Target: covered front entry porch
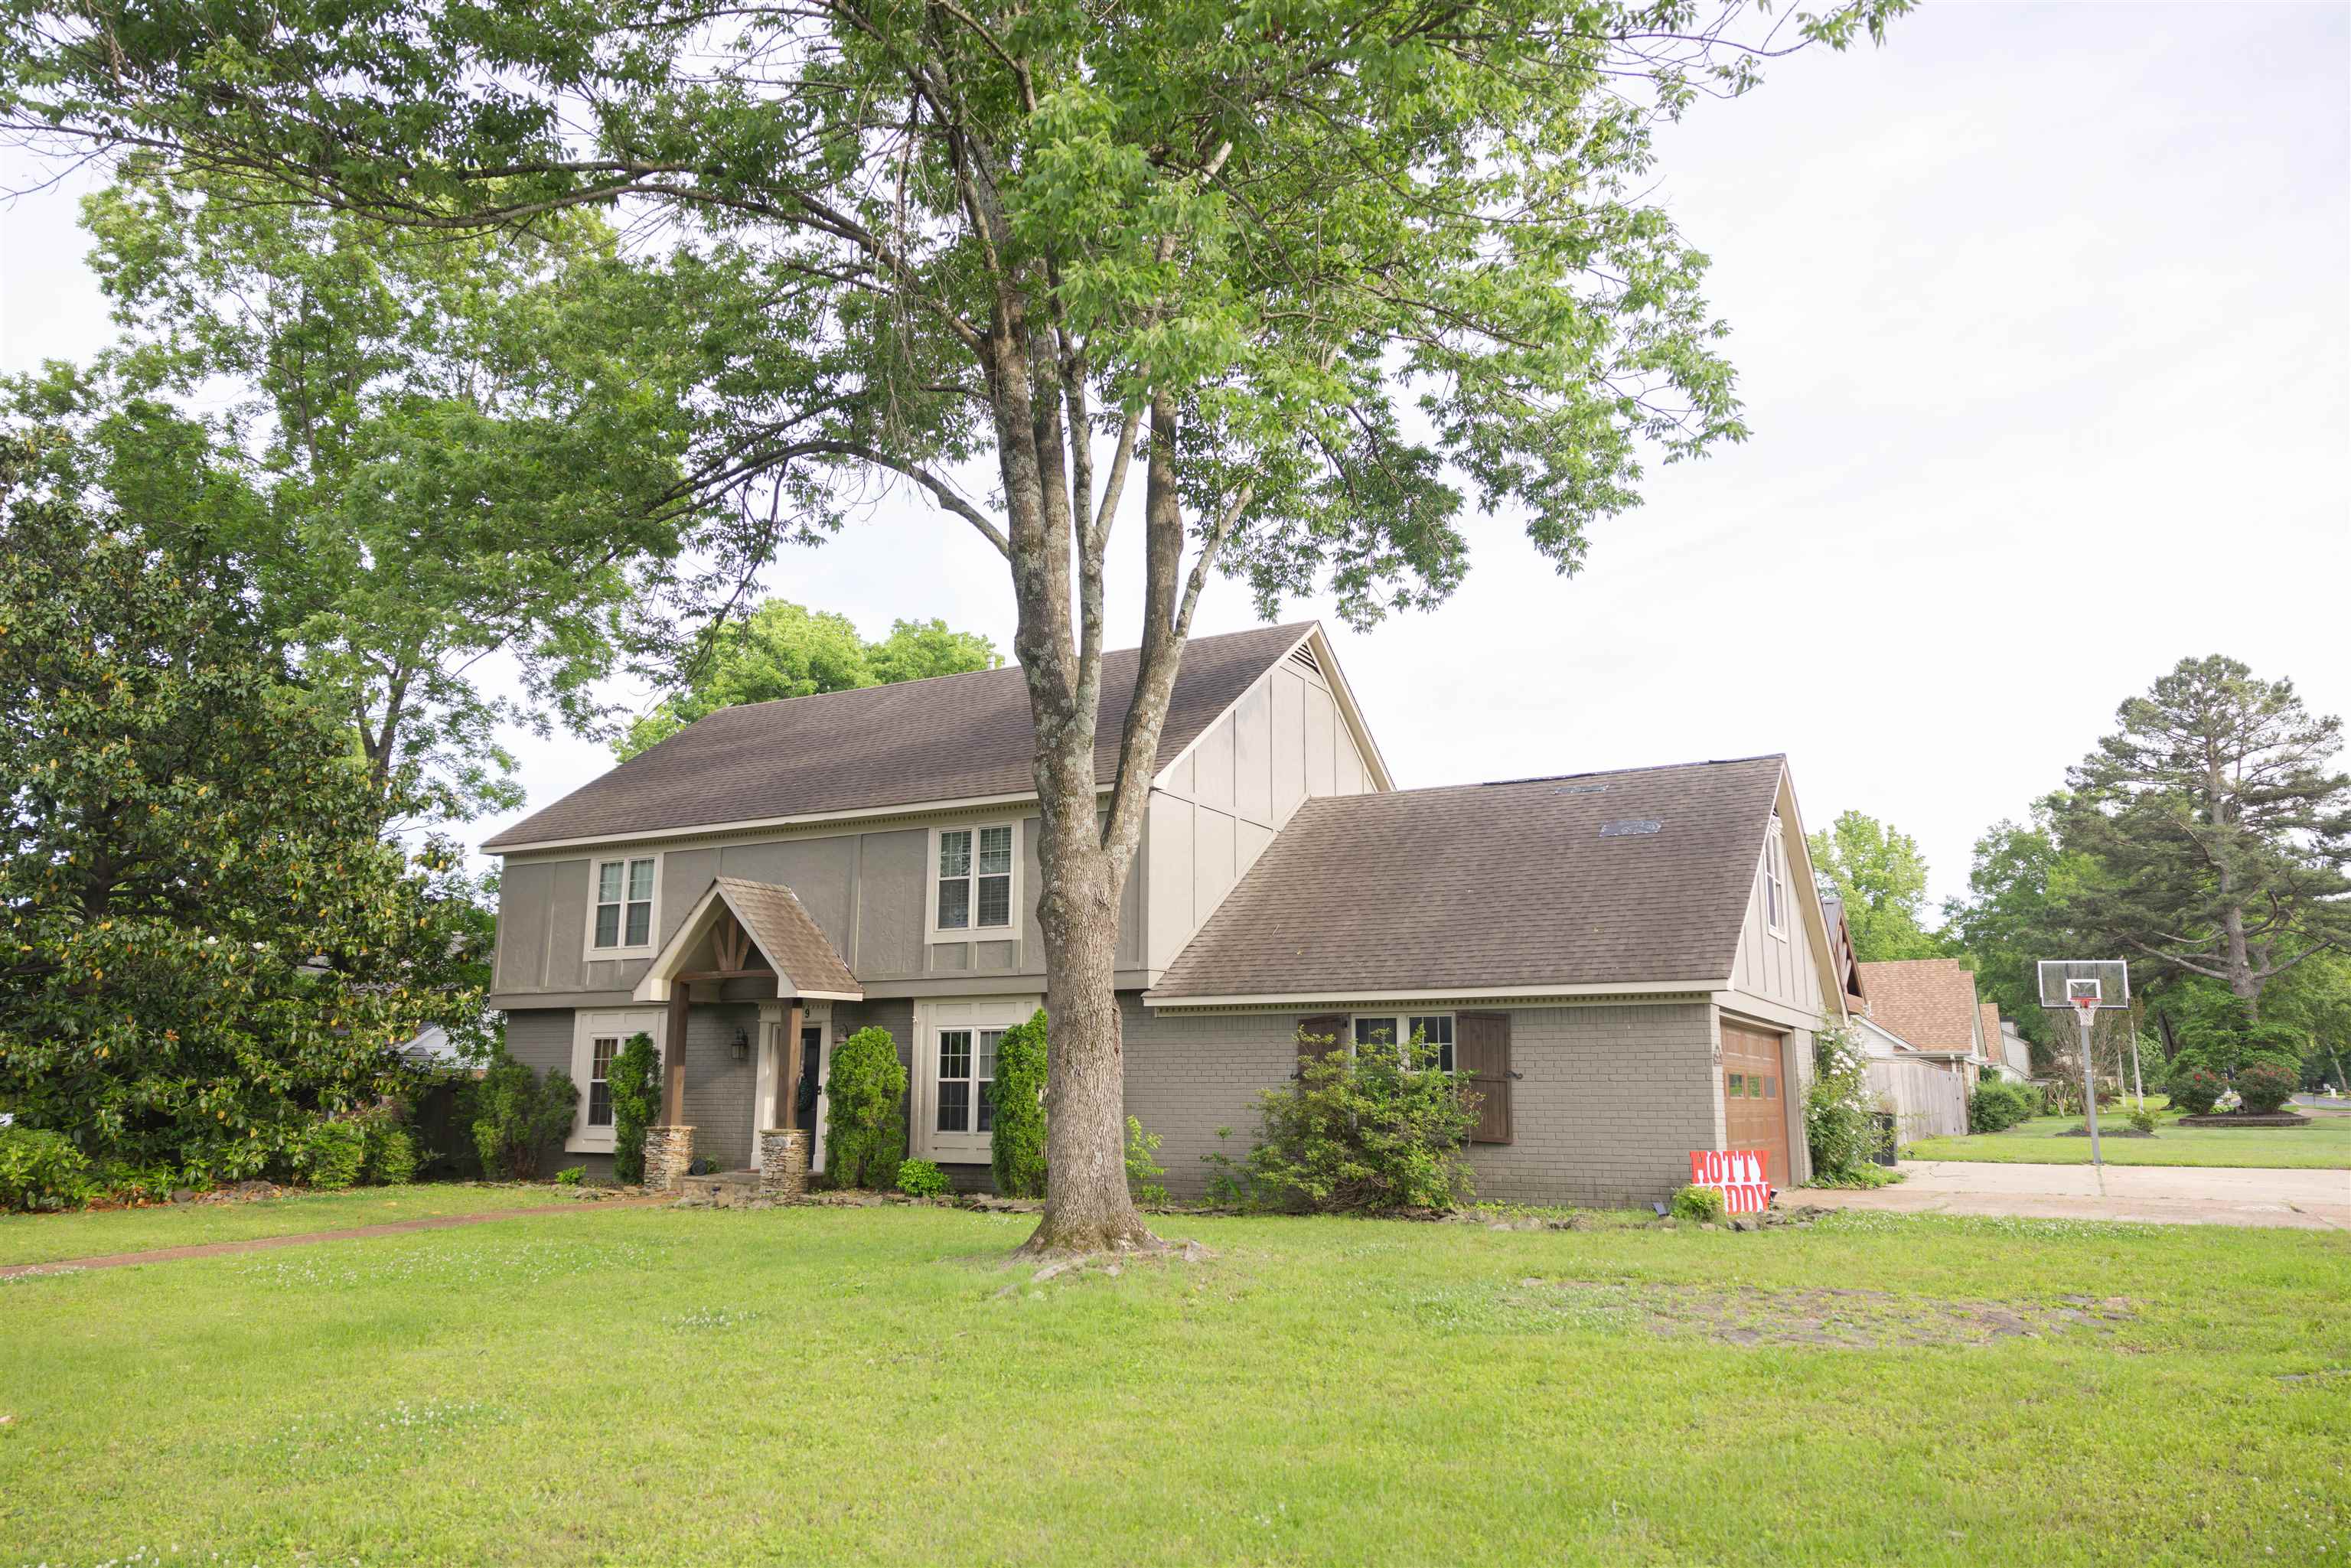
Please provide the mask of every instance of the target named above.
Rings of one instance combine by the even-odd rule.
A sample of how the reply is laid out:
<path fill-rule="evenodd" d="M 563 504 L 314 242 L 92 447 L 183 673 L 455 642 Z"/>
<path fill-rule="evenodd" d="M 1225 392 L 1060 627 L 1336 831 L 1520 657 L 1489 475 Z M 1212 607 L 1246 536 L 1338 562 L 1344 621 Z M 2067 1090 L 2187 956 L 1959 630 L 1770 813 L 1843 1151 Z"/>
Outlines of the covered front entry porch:
<path fill-rule="evenodd" d="M 633 995 L 638 1001 L 667 1003 L 661 1114 L 646 1139 L 644 1183 L 649 1191 L 681 1191 L 689 1180 L 710 1179 L 715 1187 L 773 1197 L 797 1197 L 806 1189 L 814 1113 L 801 1090 L 811 1037 L 821 1053 L 833 1003 L 862 1001 L 863 989 L 787 885 L 716 878 L 651 965 Z M 743 1015 L 746 1004 L 756 1005 L 758 1040 L 754 1043 L 745 1024 L 716 1017 L 726 1050 L 739 1060 L 758 1053 L 747 1096 L 705 1097 L 702 1108 L 723 1116 L 746 1114 L 753 1124 L 747 1145 L 727 1134 L 709 1140 L 714 1151 L 747 1151 L 747 1165 L 706 1177 L 689 1177 L 695 1160 L 696 1126 L 689 1110 L 689 1053 L 713 1048 L 695 1014 Z"/>

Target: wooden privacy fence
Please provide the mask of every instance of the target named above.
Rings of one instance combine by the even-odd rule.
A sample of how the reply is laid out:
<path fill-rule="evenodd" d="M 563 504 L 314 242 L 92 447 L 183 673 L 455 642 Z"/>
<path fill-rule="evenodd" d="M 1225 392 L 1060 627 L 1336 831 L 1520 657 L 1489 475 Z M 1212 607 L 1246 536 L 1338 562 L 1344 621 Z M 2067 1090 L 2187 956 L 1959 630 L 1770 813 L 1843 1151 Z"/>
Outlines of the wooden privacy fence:
<path fill-rule="evenodd" d="M 1926 1137 L 1966 1134 L 1968 1129 L 1966 1088 L 1961 1075 L 1928 1061 L 1897 1059 L 1871 1059 L 1867 1064 L 1867 1081 L 1882 1109 L 1896 1117 L 1896 1145 L 1907 1145 Z"/>

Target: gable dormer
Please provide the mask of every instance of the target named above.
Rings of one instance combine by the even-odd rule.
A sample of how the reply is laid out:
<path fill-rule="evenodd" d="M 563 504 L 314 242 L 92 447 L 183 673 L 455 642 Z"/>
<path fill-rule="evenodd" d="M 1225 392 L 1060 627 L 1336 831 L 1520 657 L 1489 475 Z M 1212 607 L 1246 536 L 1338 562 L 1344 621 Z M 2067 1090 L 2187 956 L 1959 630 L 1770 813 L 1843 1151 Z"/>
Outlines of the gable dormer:
<path fill-rule="evenodd" d="M 1293 645 L 1186 746 L 1164 760 L 1153 791 L 1144 849 L 1146 968 L 1156 973 L 1174 959 L 1307 799 L 1390 791 L 1395 784 L 1321 627 L 1306 627 Z"/>

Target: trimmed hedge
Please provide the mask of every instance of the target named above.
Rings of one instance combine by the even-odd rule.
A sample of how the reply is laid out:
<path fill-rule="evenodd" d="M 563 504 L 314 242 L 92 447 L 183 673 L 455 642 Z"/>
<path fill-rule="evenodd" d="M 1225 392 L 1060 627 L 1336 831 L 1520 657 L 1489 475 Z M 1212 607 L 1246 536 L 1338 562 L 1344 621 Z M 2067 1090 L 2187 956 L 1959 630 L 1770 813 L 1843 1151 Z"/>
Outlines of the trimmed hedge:
<path fill-rule="evenodd" d="M 2222 1076 L 2192 1052 L 2184 1051 L 2171 1063 L 2165 1085 L 2172 1106 L 2189 1114 L 2209 1114 L 2228 1086 Z"/>
<path fill-rule="evenodd" d="M 2027 1092 L 2023 1086 L 1995 1080 L 1980 1082 L 1969 1103 L 1969 1126 L 1971 1134 L 1999 1133 L 2022 1124 L 2039 1112 L 2039 1096 Z"/>
<path fill-rule="evenodd" d="M 2299 1084 L 2298 1063 L 2291 1066 L 2276 1057 L 2263 1056 L 2251 1060 L 2238 1071 L 2234 1082 L 2245 1112 L 2260 1115 L 2273 1113 L 2288 1103 Z"/>
<path fill-rule="evenodd" d="M 911 1197 L 926 1197 L 944 1196 L 951 1189 L 948 1179 L 937 1164 L 923 1159 L 906 1159 L 899 1165 L 896 1178 L 897 1190 Z"/>
<path fill-rule="evenodd" d="M 0 1128 L 0 1210 L 39 1210 L 76 1207 L 87 1199 L 92 1188 L 89 1161 L 65 1134 L 44 1129 L 10 1126 Z"/>
<path fill-rule="evenodd" d="M 298 1162 L 311 1187 L 329 1191 L 347 1189 L 360 1181 L 365 1163 L 366 1139 L 361 1124 L 353 1121 L 322 1120 L 313 1124 L 302 1136 Z"/>

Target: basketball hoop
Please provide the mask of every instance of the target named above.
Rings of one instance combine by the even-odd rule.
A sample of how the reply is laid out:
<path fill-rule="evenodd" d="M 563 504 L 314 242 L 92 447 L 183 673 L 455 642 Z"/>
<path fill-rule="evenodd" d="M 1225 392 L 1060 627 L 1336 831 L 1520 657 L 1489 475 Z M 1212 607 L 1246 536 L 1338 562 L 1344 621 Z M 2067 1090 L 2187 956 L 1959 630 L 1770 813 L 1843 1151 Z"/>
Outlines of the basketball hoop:
<path fill-rule="evenodd" d="M 2097 1115 L 2097 1092 L 2093 1047 L 2097 1014 L 2103 1010 L 2127 1010 L 2130 993 L 2127 962 L 2117 960 L 2042 960 L 2035 966 L 2041 1005 L 2053 1013 L 2073 1012 L 2079 1030 L 2085 1126 L 2089 1137 L 2091 1156 L 2103 1192 L 2103 1161 Z"/>

